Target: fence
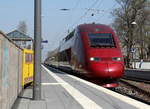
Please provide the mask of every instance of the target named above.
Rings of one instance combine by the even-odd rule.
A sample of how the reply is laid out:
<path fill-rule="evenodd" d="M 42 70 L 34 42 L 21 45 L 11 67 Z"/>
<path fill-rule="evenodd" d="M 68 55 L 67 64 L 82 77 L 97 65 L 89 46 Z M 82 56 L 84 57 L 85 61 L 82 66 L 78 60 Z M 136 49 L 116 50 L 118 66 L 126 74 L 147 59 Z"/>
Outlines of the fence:
<path fill-rule="evenodd" d="M 138 69 L 145 69 L 150 70 L 150 62 L 141 62 L 143 63 L 139 62 L 132 62 L 132 67 Z"/>

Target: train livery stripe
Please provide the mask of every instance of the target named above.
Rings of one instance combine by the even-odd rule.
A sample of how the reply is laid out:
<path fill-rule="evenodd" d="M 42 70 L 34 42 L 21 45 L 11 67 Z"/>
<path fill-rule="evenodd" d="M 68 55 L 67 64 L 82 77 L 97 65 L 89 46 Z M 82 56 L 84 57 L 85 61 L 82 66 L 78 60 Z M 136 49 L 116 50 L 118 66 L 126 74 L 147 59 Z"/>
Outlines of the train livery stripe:
<path fill-rule="evenodd" d="M 116 98 L 133 106 L 138 108 L 139 109 L 150 109 L 150 106 L 141 102 L 135 100 L 130 98 L 117 93 L 109 90 L 105 88 L 104 88 L 92 83 L 79 78 L 68 74 L 65 74 L 68 76 L 79 81 L 88 85 L 91 87 L 92 87 L 103 92 Z"/>
<path fill-rule="evenodd" d="M 66 84 L 61 84 L 62 87 L 67 90 L 70 95 L 85 109 L 104 109 L 98 105 L 93 101 L 84 95 L 76 89 L 66 82 L 59 77 L 55 74 L 53 73 L 45 67 L 42 65 L 45 70 L 54 78 L 55 78 L 58 83 L 64 83 Z"/>

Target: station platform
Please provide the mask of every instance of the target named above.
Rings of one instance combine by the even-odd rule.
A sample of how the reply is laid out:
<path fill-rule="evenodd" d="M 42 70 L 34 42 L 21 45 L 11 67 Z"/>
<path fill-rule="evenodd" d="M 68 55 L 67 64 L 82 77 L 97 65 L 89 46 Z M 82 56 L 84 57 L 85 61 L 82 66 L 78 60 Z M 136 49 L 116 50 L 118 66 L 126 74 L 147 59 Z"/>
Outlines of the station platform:
<path fill-rule="evenodd" d="M 42 91 L 42 100 L 38 101 L 36 101 L 32 100 L 32 87 L 29 87 L 26 89 L 24 91 L 18 98 L 15 103 L 12 109 L 150 109 L 150 105 L 145 104 L 127 97 L 114 92 L 102 87 L 89 82 L 81 79 L 77 77 L 55 70 L 52 69 L 51 71 L 45 67 L 43 65 L 42 68 L 42 81 L 41 85 Z"/>

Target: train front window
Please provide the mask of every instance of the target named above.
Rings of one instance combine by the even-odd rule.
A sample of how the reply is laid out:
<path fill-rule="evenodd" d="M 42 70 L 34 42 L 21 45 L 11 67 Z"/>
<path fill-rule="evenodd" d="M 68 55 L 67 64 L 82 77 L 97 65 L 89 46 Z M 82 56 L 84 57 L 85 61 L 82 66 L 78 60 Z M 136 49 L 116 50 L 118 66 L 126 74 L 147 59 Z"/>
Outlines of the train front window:
<path fill-rule="evenodd" d="M 115 47 L 115 43 L 111 33 L 91 33 L 89 34 L 88 34 L 91 48 L 92 47 Z"/>

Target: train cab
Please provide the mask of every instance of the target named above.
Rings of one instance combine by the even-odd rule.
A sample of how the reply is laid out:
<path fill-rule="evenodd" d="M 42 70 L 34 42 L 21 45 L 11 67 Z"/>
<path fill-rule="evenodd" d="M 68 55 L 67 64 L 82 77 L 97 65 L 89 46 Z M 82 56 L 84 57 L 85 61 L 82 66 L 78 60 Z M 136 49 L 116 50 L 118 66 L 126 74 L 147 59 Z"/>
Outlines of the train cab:
<path fill-rule="evenodd" d="M 78 26 L 71 33 L 65 37 L 60 45 L 59 50 L 60 60 L 68 62 L 73 69 L 74 70 L 83 75 L 86 77 L 96 79 L 103 80 L 103 82 L 108 82 L 106 81 L 112 80 L 114 81 L 122 77 L 124 72 L 124 64 L 123 55 L 122 55 L 118 37 L 116 36 L 114 32 L 109 26 L 101 24 L 82 24 Z"/>
<path fill-rule="evenodd" d="M 81 29 L 81 31 L 81 35 L 83 40 L 83 44 L 85 49 L 85 54 L 88 54 L 85 56 L 86 64 L 87 62 L 86 68 L 90 75 L 94 76 L 98 78 L 119 78 L 123 75 L 124 69 L 124 62 L 123 58 L 119 44 L 119 41 L 117 37 L 111 28 L 107 26 L 103 25 L 94 25 L 94 24 L 89 27 L 91 28 L 83 27 L 79 27 L 82 29 L 85 28 L 83 33 Z"/>

